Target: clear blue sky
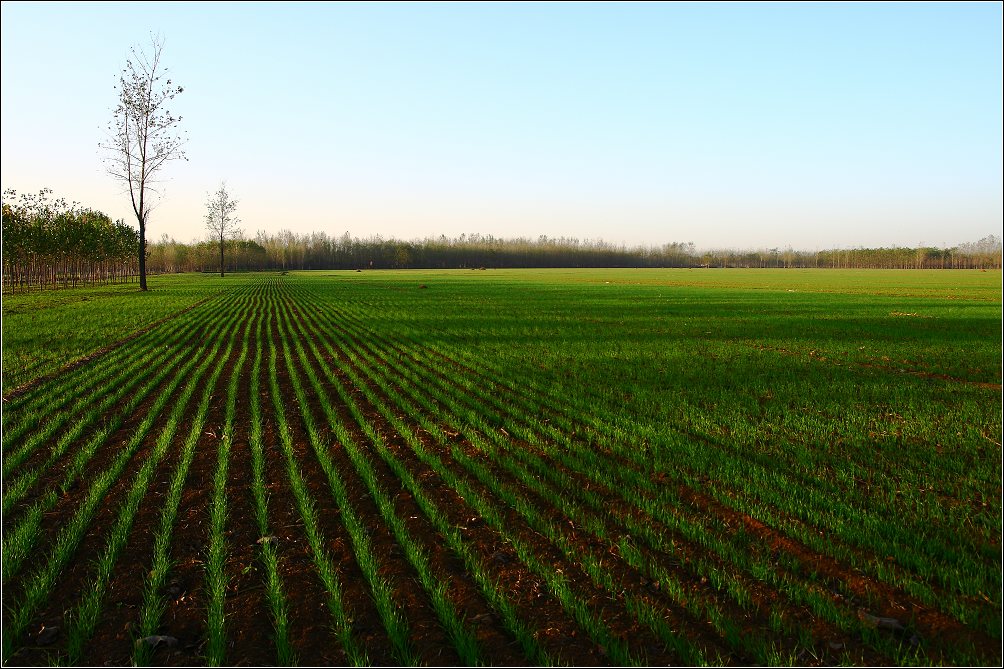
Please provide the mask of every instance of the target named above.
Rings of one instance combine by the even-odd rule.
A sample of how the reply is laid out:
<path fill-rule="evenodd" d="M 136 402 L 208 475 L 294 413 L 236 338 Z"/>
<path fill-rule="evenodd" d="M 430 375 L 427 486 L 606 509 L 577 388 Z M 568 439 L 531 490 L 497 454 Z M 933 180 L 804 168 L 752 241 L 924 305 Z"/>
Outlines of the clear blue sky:
<path fill-rule="evenodd" d="M 225 179 L 237 199 L 244 230 L 377 234 L 405 239 L 476 232 L 501 236 L 600 238 L 629 245 L 692 241 L 700 248 L 816 248 L 915 244 L 952 245 L 1002 231 L 1002 7 L 1000 3 L 888 4 L 309 4 L 27 3 L 2 4 L 2 186 L 25 192 L 51 186 L 57 194 L 131 221 L 128 199 L 104 172 L 97 147 L 116 101 L 113 86 L 132 45 L 147 45 L 152 31 L 165 37 L 164 63 L 185 90 L 173 108 L 184 117 L 189 161 L 172 163 L 164 170 L 163 199 L 149 223 L 149 239 L 166 233 L 184 242 L 202 236 L 205 195 Z"/>

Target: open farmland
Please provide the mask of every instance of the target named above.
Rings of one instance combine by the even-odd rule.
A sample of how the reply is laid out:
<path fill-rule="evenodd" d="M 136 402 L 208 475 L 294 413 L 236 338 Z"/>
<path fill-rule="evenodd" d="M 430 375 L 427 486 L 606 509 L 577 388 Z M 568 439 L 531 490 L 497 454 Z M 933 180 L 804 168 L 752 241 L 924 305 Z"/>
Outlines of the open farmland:
<path fill-rule="evenodd" d="M 498 270 L 439 272 L 339 272 L 152 279 L 152 294 L 166 296 L 134 325 L 94 342 L 100 354 L 68 368 L 53 360 L 48 302 L 4 300 L 3 509 L 3 660 L 5 664 L 748 664 L 1001 664 L 1001 274 L 952 271 Z M 92 312 L 95 331 L 120 305 L 95 299 Z M 8 355 L 26 372 L 8 384 Z"/>

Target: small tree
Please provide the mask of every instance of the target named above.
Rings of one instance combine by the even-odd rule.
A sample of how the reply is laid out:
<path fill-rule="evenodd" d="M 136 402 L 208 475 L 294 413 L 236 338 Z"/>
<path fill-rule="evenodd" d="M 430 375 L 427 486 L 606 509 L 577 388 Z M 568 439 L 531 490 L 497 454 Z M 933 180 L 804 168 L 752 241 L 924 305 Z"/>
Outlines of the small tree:
<path fill-rule="evenodd" d="M 243 232 L 237 227 L 240 222 L 235 215 L 237 205 L 237 201 L 232 199 L 228 193 L 224 181 L 216 193 L 208 195 L 206 204 L 207 208 L 207 213 L 205 218 L 207 227 L 214 239 L 219 241 L 220 275 L 224 277 L 224 250 L 226 240 L 238 237 Z"/>
<path fill-rule="evenodd" d="M 108 127 L 109 139 L 98 145 L 109 153 L 105 158 L 107 173 L 127 186 L 133 210 L 139 224 L 139 243 L 138 254 L 141 291 L 146 289 L 146 227 L 156 191 L 151 187 L 162 167 L 171 160 L 186 159 L 182 146 L 184 142 L 177 129 L 182 117 L 173 115 L 166 107 L 184 88 L 172 84 L 171 78 L 164 80 L 167 71 L 160 64 L 163 41 L 151 35 L 152 52 L 148 54 L 132 49 L 132 57 L 121 72 L 118 87 L 119 101 Z"/>

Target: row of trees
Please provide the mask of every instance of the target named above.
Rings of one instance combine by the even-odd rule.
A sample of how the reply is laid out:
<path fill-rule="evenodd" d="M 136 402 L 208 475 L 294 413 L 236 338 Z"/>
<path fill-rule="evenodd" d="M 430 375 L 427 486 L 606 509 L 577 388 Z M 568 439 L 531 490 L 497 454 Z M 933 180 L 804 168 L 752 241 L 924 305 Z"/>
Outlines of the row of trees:
<path fill-rule="evenodd" d="M 259 231 L 254 239 L 224 237 L 214 230 L 211 240 L 183 244 L 165 236 L 150 245 L 148 265 L 152 272 L 343 269 L 575 267 L 675 267 L 973 269 L 1001 269 L 1001 237 L 993 236 L 949 249 L 929 248 L 896 248 L 802 251 L 775 248 L 752 251 L 720 250 L 698 251 L 692 243 L 673 243 L 655 247 L 628 247 L 597 240 L 546 237 L 505 239 L 477 234 L 449 238 L 442 236 L 410 241 L 373 237 L 362 239 L 345 234 L 335 238 L 322 232 L 299 234 L 286 230 L 273 234 Z M 225 252 L 221 269 L 221 247 Z"/>
<path fill-rule="evenodd" d="M 717 250 L 700 253 L 701 266 L 722 267 L 830 268 L 842 269 L 855 268 L 880 269 L 1002 269 L 1002 239 L 998 236 L 990 235 L 978 241 L 963 244 L 950 248 L 926 247 L 905 247 L 834 249 L 815 251 L 798 251 L 791 248 L 751 251 Z"/>
<path fill-rule="evenodd" d="M 135 230 L 120 220 L 114 222 L 104 213 L 81 207 L 76 203 L 69 204 L 63 199 L 50 199 L 52 189 L 43 189 L 37 194 L 24 193 L 19 196 L 13 189 L 3 192 L 2 211 L 2 258 L 3 266 L 2 285 L 5 292 L 25 291 L 36 288 L 78 285 L 82 283 L 104 283 L 131 280 L 138 273 L 138 236 Z"/>
<path fill-rule="evenodd" d="M 163 235 L 159 241 L 147 245 L 146 268 L 155 273 L 268 270 L 426 268 L 617 267 L 864 268 L 903 269 L 1000 269 L 1002 265 L 1002 239 L 993 235 L 948 249 L 928 247 L 801 251 L 775 248 L 751 251 L 721 250 L 698 251 L 692 243 L 672 243 L 657 247 L 628 247 L 597 240 L 546 237 L 505 239 L 477 234 L 409 241 L 373 237 L 362 239 L 345 234 L 335 238 L 322 232 L 299 234 L 286 230 L 273 234 L 259 231 L 254 239 L 243 238 L 234 213 L 236 204 L 222 188 L 207 201 L 208 240 L 182 243 Z M 50 198 L 51 190 L 45 189 L 37 194 L 20 194 L 5 190 L 3 202 L 3 291 L 134 280 L 139 277 L 137 230 L 120 220 L 113 222 L 103 213 Z"/>

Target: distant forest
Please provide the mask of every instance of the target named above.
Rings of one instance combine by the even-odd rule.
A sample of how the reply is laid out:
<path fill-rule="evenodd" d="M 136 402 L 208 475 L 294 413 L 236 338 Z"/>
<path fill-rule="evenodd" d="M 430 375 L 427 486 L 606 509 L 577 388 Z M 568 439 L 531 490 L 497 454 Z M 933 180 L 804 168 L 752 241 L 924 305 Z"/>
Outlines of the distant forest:
<path fill-rule="evenodd" d="M 393 269 L 563 268 L 632 267 L 805 268 L 958 269 L 1000 269 L 1002 265 L 1002 238 L 994 235 L 948 249 L 932 247 L 863 248 L 810 251 L 777 248 L 754 250 L 697 250 L 692 243 L 672 243 L 659 246 L 628 247 L 607 242 L 541 236 L 534 240 L 525 238 L 505 239 L 477 234 L 404 241 L 375 236 L 361 240 L 346 233 L 336 238 L 321 232 L 304 234 L 282 231 L 276 234 L 258 233 L 254 239 L 238 239 L 227 241 L 226 270 Z M 165 236 L 149 245 L 148 271 L 157 272 L 219 271 L 218 241 L 181 243 Z"/>
<path fill-rule="evenodd" d="M 323 232 L 297 234 L 286 230 L 273 234 L 258 232 L 254 239 L 242 238 L 226 240 L 225 271 L 337 269 L 419 269 L 657 267 L 955 269 L 1000 269 L 1002 265 L 1002 238 L 993 235 L 948 249 L 932 247 L 857 248 L 810 251 L 777 248 L 753 250 L 697 250 L 692 242 L 630 247 L 602 241 L 547 237 L 504 239 L 477 233 L 451 238 L 445 236 L 408 241 L 373 236 L 362 240 L 345 233 L 335 238 Z M 121 220 L 112 222 L 107 215 L 60 200 L 50 201 L 48 189 L 33 195 L 4 192 L 2 246 L 4 291 L 133 280 L 137 273 L 138 232 Z M 183 243 L 163 235 L 159 241 L 147 243 L 147 271 L 152 273 L 219 272 L 219 240 Z"/>

